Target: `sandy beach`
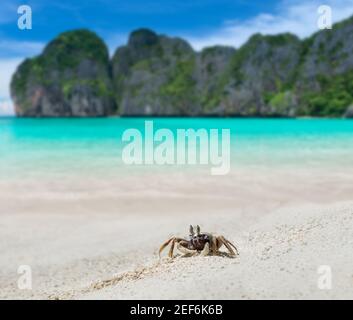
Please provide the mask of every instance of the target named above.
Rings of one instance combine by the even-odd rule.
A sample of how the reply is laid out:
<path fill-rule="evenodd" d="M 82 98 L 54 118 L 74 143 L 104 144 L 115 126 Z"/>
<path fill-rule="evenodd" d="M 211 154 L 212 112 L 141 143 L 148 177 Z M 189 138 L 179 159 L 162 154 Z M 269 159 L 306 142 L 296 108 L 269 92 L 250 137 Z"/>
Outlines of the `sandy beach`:
<path fill-rule="evenodd" d="M 113 175 L 110 179 L 76 178 L 72 176 L 57 181 L 50 179 L 25 179 L 21 182 L 8 180 L 0 182 L 0 285 L 0 298 L 5 299 L 242 299 L 328 299 L 353 299 L 353 257 L 351 253 L 353 242 L 353 203 L 351 199 L 353 188 L 353 172 L 341 167 L 334 170 L 287 168 L 240 168 L 223 177 L 209 175 L 204 172 L 170 171 L 130 175 L 116 179 Z M 171 236 L 187 236 L 189 224 L 199 224 L 203 230 L 222 234 L 237 245 L 240 255 L 233 259 L 225 257 L 200 257 L 168 259 L 165 252 L 162 260 L 158 259 L 158 247 Z M 20 276 L 17 272 L 20 265 L 30 265 L 32 273 L 32 290 L 19 290 L 17 283 Z M 332 276 L 331 289 L 322 289 L 318 284 L 321 275 L 320 266 L 329 266 Z"/>
<path fill-rule="evenodd" d="M 163 1 L 86 1 L 1 0 L 0 9 L 0 300 L 133 300 L 133 304 L 141 306 L 136 300 L 211 300 L 256 300 L 334 300 L 353 299 L 353 1 L 280 0 L 262 1 L 225 0 Z M 134 307 L 129 310 L 132 316 L 163 314 L 156 306 L 139 313 Z M 187 315 L 225 315 L 224 310 L 192 310 Z"/>

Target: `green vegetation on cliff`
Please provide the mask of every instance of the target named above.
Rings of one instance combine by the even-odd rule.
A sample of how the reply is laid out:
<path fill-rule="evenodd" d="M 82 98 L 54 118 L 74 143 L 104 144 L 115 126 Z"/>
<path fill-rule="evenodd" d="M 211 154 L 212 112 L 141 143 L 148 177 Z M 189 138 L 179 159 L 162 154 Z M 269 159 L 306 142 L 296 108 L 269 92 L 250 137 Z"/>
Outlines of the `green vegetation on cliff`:
<path fill-rule="evenodd" d="M 173 71 L 172 72 L 171 77 L 160 89 L 160 94 L 173 100 L 176 106 L 180 109 L 188 109 L 190 103 L 196 103 L 195 85 L 196 83 L 193 77 L 193 73 L 195 66 L 195 59 L 186 60 L 178 61 Z"/>
<path fill-rule="evenodd" d="M 343 115 L 347 109 L 353 102 L 353 70 L 350 70 L 349 72 L 331 77 L 323 75 L 317 75 L 317 81 L 320 86 L 320 90 L 316 91 L 310 91 L 303 93 L 303 98 L 302 105 L 304 106 L 299 109 L 299 115 L 326 117 L 339 117 Z"/>
<path fill-rule="evenodd" d="M 293 34 L 266 35 L 256 34 L 238 49 L 220 46 L 206 48 L 200 52 L 195 52 L 187 42 L 181 39 L 160 35 L 149 29 L 139 29 L 131 33 L 127 45 L 118 48 L 110 61 L 105 43 L 93 32 L 86 30 L 65 31 L 48 44 L 41 55 L 24 61 L 13 76 L 10 90 L 20 116 L 90 116 L 114 114 L 118 108 L 120 115 L 211 115 L 270 116 L 306 116 L 339 117 L 353 114 L 347 108 L 353 104 L 353 17 L 335 25 L 332 30 L 322 30 L 301 41 Z"/>
<path fill-rule="evenodd" d="M 70 116 L 105 115 L 113 111 L 113 95 L 109 71 L 109 56 L 107 48 L 103 41 L 93 32 L 84 29 L 64 32 L 48 44 L 41 55 L 24 61 L 19 67 L 12 80 L 11 87 L 13 98 L 22 115 L 55 116 Z M 88 100 L 93 100 L 96 106 L 93 111 L 86 105 Z M 103 106 L 98 106 L 99 102 Z"/>
<path fill-rule="evenodd" d="M 42 56 L 42 62 L 44 66 L 57 65 L 62 70 L 75 67 L 84 59 L 88 59 L 105 65 L 110 62 L 107 48 L 103 41 L 94 33 L 88 30 L 84 29 L 66 32 L 61 34 L 46 46 Z"/>

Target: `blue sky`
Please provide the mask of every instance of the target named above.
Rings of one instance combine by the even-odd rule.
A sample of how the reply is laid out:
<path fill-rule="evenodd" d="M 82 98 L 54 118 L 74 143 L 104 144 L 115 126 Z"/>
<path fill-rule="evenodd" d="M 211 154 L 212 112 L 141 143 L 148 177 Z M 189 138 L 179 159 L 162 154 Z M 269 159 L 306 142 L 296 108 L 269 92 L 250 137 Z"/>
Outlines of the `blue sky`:
<path fill-rule="evenodd" d="M 124 43 L 130 31 L 140 27 L 147 27 L 162 33 L 173 35 L 196 37 L 201 37 L 218 29 L 226 23 L 235 19 L 246 20 L 262 12 L 274 13 L 279 1 L 265 1 L 255 0 L 251 1 L 237 0 L 195 0 L 191 1 L 171 0 L 88 0 L 83 1 L 61 0 L 1 0 L 0 15 L 0 36 L 7 40 L 24 42 L 23 46 L 12 46 L 0 51 L 0 57 L 6 57 L 25 54 L 26 52 L 35 53 L 42 43 L 45 43 L 64 30 L 79 28 L 89 28 L 95 31 L 107 41 L 113 51 L 117 45 Z M 18 29 L 16 23 L 18 16 L 16 12 L 17 8 L 21 4 L 29 4 L 33 11 L 33 29 L 29 31 L 22 31 Z"/>
<path fill-rule="evenodd" d="M 201 34 L 219 27 L 224 21 L 237 19 L 246 19 L 253 16 L 262 11 L 273 12 L 277 1 L 262 1 L 256 0 L 250 1 L 236 0 L 195 0 L 191 1 L 171 0 L 88 0 L 81 1 L 63 0 L 27 0 L 0 0 L 6 4 L 4 11 L 0 18 L 8 22 L 1 27 L 1 33 L 11 38 L 32 41 L 46 41 L 54 37 L 63 30 L 83 27 L 93 29 L 102 36 L 112 36 L 116 34 L 124 35 L 132 30 L 143 26 L 151 28 L 161 32 L 176 34 L 190 33 L 195 34 Z M 17 20 L 17 14 L 13 14 L 19 4 L 27 4 L 33 8 L 33 30 L 25 34 L 18 30 L 16 24 L 10 22 Z"/>
<path fill-rule="evenodd" d="M 261 32 L 265 34 L 276 34 L 282 32 L 292 32 L 303 38 L 317 31 L 317 7 L 322 4 L 329 4 L 332 8 L 334 21 L 339 21 L 353 14 L 353 0 L 253 0 L 249 1 L 241 0 L 126 0 L 74 0 L 0 0 L 0 113 L 11 113 L 12 106 L 9 100 L 9 92 L 8 87 L 11 76 L 19 63 L 26 57 L 32 56 L 40 53 L 46 43 L 62 31 L 78 28 L 88 28 L 98 33 L 106 42 L 112 54 L 118 45 L 125 43 L 130 32 L 136 28 L 147 27 L 158 32 L 187 39 L 196 50 L 215 44 L 222 44 L 240 47 L 254 32 Z M 19 30 L 17 26 L 17 7 L 22 4 L 27 4 L 31 6 L 33 13 L 33 30 Z"/>

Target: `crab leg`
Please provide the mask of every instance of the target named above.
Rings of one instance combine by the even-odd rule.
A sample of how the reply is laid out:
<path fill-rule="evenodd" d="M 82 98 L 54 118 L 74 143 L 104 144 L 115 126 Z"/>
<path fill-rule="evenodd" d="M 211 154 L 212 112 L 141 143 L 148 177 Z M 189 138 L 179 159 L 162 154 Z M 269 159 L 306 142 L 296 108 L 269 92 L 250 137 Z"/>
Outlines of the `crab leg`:
<path fill-rule="evenodd" d="M 161 254 L 161 253 L 171 242 L 180 241 L 184 240 L 184 239 L 173 237 L 169 239 L 164 243 L 163 243 L 159 250 L 159 258 Z"/>
<path fill-rule="evenodd" d="M 164 249 L 164 248 L 168 246 L 170 242 L 174 240 L 175 239 L 174 237 L 169 239 L 164 243 L 163 243 L 159 250 L 159 258 L 161 254 L 161 253 Z"/>
<path fill-rule="evenodd" d="M 176 240 L 174 238 L 173 241 L 172 240 L 171 245 L 168 255 L 170 258 L 173 258 L 173 253 Z"/>
<path fill-rule="evenodd" d="M 220 241 L 220 245 L 219 248 L 223 243 L 228 250 L 232 256 L 235 256 L 236 254 L 232 248 L 231 245 L 237 250 L 233 244 L 232 244 L 226 239 L 222 236 L 219 236 L 218 239 Z"/>
<path fill-rule="evenodd" d="M 209 254 L 210 250 L 209 243 L 206 243 L 203 250 L 201 251 L 200 255 L 203 256 L 207 256 Z"/>
<path fill-rule="evenodd" d="M 217 237 L 212 237 L 210 243 L 210 250 L 212 254 L 217 254 L 218 250 Z"/>
<path fill-rule="evenodd" d="M 173 257 L 173 253 L 175 244 L 175 242 L 185 242 L 185 239 L 180 238 L 176 237 L 173 237 L 169 239 L 164 243 L 163 243 L 159 250 L 159 257 L 161 256 L 161 252 L 171 243 L 171 247 L 168 254 L 171 258 Z"/>
<path fill-rule="evenodd" d="M 224 238 L 227 242 L 228 244 L 234 248 L 237 255 L 239 255 L 239 254 L 238 250 L 234 244 L 233 244 L 228 240 Z"/>
<path fill-rule="evenodd" d="M 197 253 L 197 250 L 191 250 L 184 247 L 179 243 L 178 242 L 177 249 L 184 254 L 188 255 L 192 254 L 190 255 L 193 255 Z"/>

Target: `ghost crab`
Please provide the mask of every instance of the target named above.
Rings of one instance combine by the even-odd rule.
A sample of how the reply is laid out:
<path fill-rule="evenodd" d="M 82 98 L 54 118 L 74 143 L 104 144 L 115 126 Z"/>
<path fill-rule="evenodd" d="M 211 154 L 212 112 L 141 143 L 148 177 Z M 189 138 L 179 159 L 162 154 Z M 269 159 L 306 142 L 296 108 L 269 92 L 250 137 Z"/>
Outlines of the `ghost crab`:
<path fill-rule="evenodd" d="M 185 256 L 191 256 L 198 255 L 202 256 L 213 255 L 227 255 L 233 257 L 239 254 L 237 248 L 228 240 L 223 236 L 205 232 L 201 233 L 199 224 L 196 226 L 195 231 L 193 226 L 190 225 L 189 232 L 189 238 L 187 239 L 177 237 L 173 237 L 169 239 L 164 243 L 162 245 L 159 250 L 159 257 L 162 251 L 170 244 L 171 244 L 168 255 L 172 259 L 175 246 L 176 243 L 177 249 Z M 230 254 L 226 254 L 218 250 L 222 247 L 223 244 L 226 247 Z"/>

